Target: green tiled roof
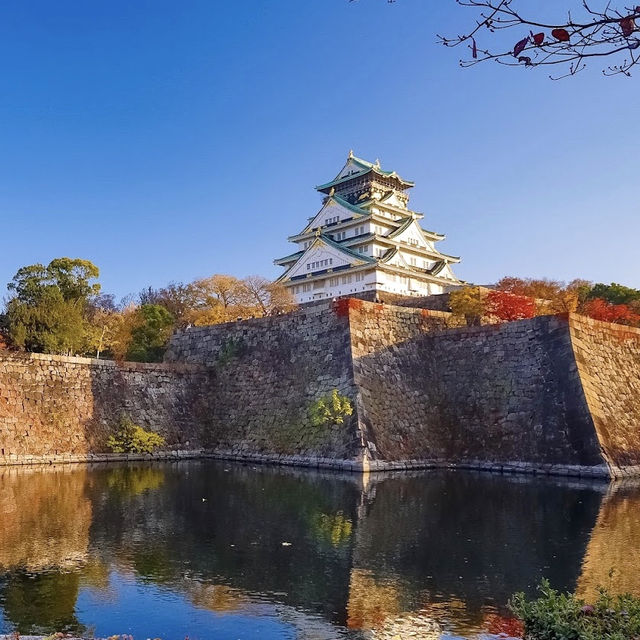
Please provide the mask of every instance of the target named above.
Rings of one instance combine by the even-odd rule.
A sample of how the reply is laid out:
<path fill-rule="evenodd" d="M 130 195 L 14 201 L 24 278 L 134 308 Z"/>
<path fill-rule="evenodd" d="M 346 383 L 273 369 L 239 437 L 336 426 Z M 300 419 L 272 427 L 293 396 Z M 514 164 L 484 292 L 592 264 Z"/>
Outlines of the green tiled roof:
<path fill-rule="evenodd" d="M 415 219 L 411 217 L 409 217 L 402 221 L 400 226 L 390 234 L 386 237 L 393 238 L 407 230 L 410 227 L 414 220 Z"/>
<path fill-rule="evenodd" d="M 274 260 L 274 264 L 280 264 L 293 261 L 299 259 L 304 253 L 304 251 L 299 251 L 279 259 Z"/>
<path fill-rule="evenodd" d="M 348 160 L 352 162 L 357 166 L 361 168 L 361 170 L 350 175 L 335 179 L 323 185 L 317 186 L 315 190 L 323 191 L 347 181 L 367 174 L 373 172 L 383 177 L 390 178 L 395 178 L 404 184 L 408 187 L 414 186 L 413 182 L 402 179 L 395 171 L 386 171 L 381 168 L 378 163 L 373 163 L 354 156 L 351 153 Z"/>
<path fill-rule="evenodd" d="M 356 205 L 351 204 L 346 200 L 339 196 L 334 194 L 331 198 L 332 199 L 342 206 L 352 211 L 361 215 L 370 215 L 369 212 Z"/>
<path fill-rule="evenodd" d="M 343 246 L 326 235 L 321 233 L 320 237 L 325 243 L 357 259 L 364 261 L 365 262 L 374 263 L 378 262 L 375 259 L 366 255 L 355 252 Z"/>

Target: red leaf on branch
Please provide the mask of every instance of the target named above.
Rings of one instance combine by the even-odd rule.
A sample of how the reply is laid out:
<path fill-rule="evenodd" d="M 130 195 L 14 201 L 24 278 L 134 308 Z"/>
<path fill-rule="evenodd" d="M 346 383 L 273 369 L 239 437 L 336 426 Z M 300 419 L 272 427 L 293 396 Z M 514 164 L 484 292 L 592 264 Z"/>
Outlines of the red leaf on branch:
<path fill-rule="evenodd" d="M 552 30 L 551 35 L 559 41 L 562 42 L 566 42 L 570 40 L 570 36 L 567 30 L 563 28 L 557 28 Z"/>
<path fill-rule="evenodd" d="M 624 37 L 628 37 L 632 34 L 636 27 L 634 18 L 627 17 L 620 20 L 619 23 Z"/>
<path fill-rule="evenodd" d="M 517 58 L 522 52 L 526 47 L 529 42 L 529 37 L 527 36 L 516 44 L 513 51 L 513 55 Z"/>
<path fill-rule="evenodd" d="M 542 32 L 536 34 L 532 34 L 532 39 L 534 43 L 536 46 L 540 46 L 544 43 L 545 34 Z"/>

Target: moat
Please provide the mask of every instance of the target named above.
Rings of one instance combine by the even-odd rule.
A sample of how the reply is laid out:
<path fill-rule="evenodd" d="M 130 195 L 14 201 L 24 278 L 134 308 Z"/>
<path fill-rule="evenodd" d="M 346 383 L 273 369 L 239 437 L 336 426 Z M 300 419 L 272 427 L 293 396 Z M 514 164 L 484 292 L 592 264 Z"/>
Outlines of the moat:
<path fill-rule="evenodd" d="M 531 594 L 544 575 L 558 588 L 575 590 L 588 599 L 599 583 L 640 594 L 637 560 L 640 553 L 640 487 L 605 482 L 444 472 L 368 477 L 235 465 L 214 460 L 129 466 L 26 468 L 0 468 L 0 632 L 45 633 L 61 630 L 102 637 L 126 633 L 141 638 L 224 640 L 273 639 L 393 638 L 413 629 L 415 638 L 502 638 L 514 629 L 505 605 L 510 595 L 519 589 Z"/>

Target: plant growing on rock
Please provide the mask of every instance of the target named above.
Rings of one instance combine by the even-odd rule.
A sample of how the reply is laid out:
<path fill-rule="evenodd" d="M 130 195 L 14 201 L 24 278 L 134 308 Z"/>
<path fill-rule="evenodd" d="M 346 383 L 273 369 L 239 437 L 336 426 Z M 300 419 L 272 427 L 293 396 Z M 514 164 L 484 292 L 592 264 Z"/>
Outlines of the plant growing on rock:
<path fill-rule="evenodd" d="M 626 640 L 640 637 L 640 599 L 627 594 L 614 596 L 605 589 L 600 589 L 597 601 L 592 605 L 586 603 L 572 594 L 563 594 L 551 588 L 548 581 L 543 580 L 539 588 L 540 598 L 528 601 L 523 593 L 515 594 L 509 604 L 510 609 L 524 623 L 524 640 Z"/>
<path fill-rule="evenodd" d="M 163 437 L 152 431 L 148 431 L 137 425 L 127 416 L 123 415 L 120 419 L 117 429 L 108 439 L 106 444 L 113 453 L 151 453 L 156 449 L 165 445 L 166 441 Z"/>
<path fill-rule="evenodd" d="M 353 414 L 353 409 L 352 404 L 349 398 L 340 394 L 336 388 L 331 393 L 313 402 L 309 409 L 309 416 L 312 426 L 317 427 L 324 427 L 344 424 L 345 418 Z"/>

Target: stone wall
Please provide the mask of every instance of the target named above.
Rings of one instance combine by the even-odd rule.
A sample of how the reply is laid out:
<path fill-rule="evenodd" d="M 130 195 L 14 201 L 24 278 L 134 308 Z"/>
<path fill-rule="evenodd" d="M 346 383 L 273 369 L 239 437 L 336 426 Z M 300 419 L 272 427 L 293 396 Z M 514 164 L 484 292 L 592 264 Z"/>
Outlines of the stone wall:
<path fill-rule="evenodd" d="M 630 467 L 640 465 L 640 330 L 613 324 L 596 321 L 582 316 L 570 315 L 571 338 L 578 370 L 588 405 L 603 452 L 608 462 L 614 467 Z"/>
<path fill-rule="evenodd" d="M 567 317 L 550 316 L 500 325 L 439 331 L 425 330 L 422 313 L 413 310 L 365 305 L 351 314 L 351 325 L 355 381 L 360 393 L 359 408 L 372 458 L 386 460 L 431 459 L 454 464 L 473 463 L 521 463 L 531 465 L 600 467 L 603 463 L 599 445 L 574 361 Z"/>
<path fill-rule="evenodd" d="M 208 447 L 234 455 L 249 454 L 357 459 L 361 451 L 361 437 L 356 428 L 358 421 L 354 420 L 328 430 L 311 426 L 309 422 L 309 408 L 314 401 L 336 389 L 343 395 L 355 398 L 348 324 L 348 310 L 344 313 L 337 312 L 330 303 L 307 306 L 291 314 L 273 317 L 253 319 L 210 327 L 192 328 L 174 336 L 165 358 L 166 362 L 182 362 L 202 364 L 214 369 L 213 405 L 209 418 Z"/>
<path fill-rule="evenodd" d="M 106 440 L 122 414 L 127 414 L 138 424 L 156 431 L 165 437 L 172 450 L 193 449 L 201 445 L 203 430 L 208 413 L 210 373 L 206 368 L 192 365 L 138 364 L 44 355 L 3 352 L 0 358 L 0 464 L 26 458 L 58 460 L 67 457 L 78 459 L 90 453 L 104 453 Z"/>

